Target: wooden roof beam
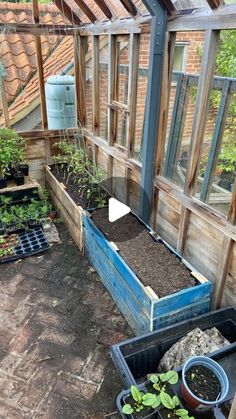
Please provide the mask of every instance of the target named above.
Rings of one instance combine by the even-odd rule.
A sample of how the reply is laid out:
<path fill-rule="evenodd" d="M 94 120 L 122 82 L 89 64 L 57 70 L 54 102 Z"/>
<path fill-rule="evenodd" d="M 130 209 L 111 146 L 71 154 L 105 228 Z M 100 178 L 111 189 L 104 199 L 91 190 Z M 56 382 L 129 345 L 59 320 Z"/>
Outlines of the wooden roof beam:
<path fill-rule="evenodd" d="M 224 0 L 207 0 L 208 5 L 213 9 L 215 9 L 224 4 Z"/>
<path fill-rule="evenodd" d="M 96 22 L 97 20 L 97 18 L 92 11 L 90 7 L 88 7 L 86 3 L 82 0 L 74 0 L 75 2 L 78 6 L 88 18 L 92 23 Z"/>
<path fill-rule="evenodd" d="M 79 25 L 82 23 L 80 19 L 77 14 L 75 14 L 71 8 L 70 8 L 65 0 L 52 0 L 61 12 L 70 22 L 74 24 Z"/>
<path fill-rule="evenodd" d="M 107 5 L 105 0 L 94 0 L 94 1 L 99 7 L 107 18 L 110 20 L 114 19 L 115 17 L 113 13 Z"/>
<path fill-rule="evenodd" d="M 132 1 L 133 0 L 120 0 L 120 1 L 124 7 L 133 18 L 135 18 L 139 16 L 139 12 L 138 10 Z"/>

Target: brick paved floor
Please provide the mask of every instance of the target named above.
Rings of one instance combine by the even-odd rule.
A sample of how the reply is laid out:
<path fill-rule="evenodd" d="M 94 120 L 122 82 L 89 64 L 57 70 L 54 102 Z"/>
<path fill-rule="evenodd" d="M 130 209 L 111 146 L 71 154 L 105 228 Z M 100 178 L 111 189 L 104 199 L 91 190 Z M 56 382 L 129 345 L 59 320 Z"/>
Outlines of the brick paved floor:
<path fill-rule="evenodd" d="M 122 384 L 116 372 L 109 355 L 109 346 L 132 335 L 131 331 L 97 276 L 73 243 L 63 225 L 59 227 L 62 244 L 54 246 L 41 257 L 31 257 L 19 262 L 1 265 L 0 272 L 0 418 L 9 419 L 31 418 L 63 419 L 84 418 L 97 419 L 110 418 L 114 419 L 118 417 L 115 413 L 115 397 L 122 388 Z"/>

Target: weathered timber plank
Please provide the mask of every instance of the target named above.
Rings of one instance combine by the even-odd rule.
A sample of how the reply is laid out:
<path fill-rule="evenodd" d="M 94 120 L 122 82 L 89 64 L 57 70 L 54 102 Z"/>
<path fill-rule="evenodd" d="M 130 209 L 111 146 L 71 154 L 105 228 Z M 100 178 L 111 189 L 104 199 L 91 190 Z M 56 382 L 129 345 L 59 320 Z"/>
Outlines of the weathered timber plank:
<path fill-rule="evenodd" d="M 83 208 L 79 206 L 76 205 L 67 192 L 65 187 L 63 184 L 59 183 L 55 177 L 51 172 L 49 167 L 45 167 L 45 176 L 46 182 L 50 190 L 55 194 L 57 198 L 62 204 L 66 211 L 74 222 L 77 227 L 81 229 Z"/>
<path fill-rule="evenodd" d="M 132 288 L 128 286 L 125 279 L 120 272 L 119 272 L 114 264 L 110 263 L 103 251 L 103 250 L 89 233 L 88 229 L 84 227 L 84 233 L 85 249 L 86 255 L 91 263 L 97 271 L 105 287 L 107 288 L 118 307 L 121 311 L 132 328 L 137 335 L 138 335 L 150 332 L 149 326 L 150 322 L 149 317 L 145 310 L 142 310 L 142 306 Z"/>
<path fill-rule="evenodd" d="M 167 30 L 176 32 L 179 31 L 192 31 L 211 30 L 232 29 L 236 29 L 236 7 L 235 3 L 230 5 L 224 5 L 219 8 L 215 10 L 204 9 L 194 10 L 193 13 L 187 14 L 176 13 L 176 14 L 170 17 L 167 26 Z"/>

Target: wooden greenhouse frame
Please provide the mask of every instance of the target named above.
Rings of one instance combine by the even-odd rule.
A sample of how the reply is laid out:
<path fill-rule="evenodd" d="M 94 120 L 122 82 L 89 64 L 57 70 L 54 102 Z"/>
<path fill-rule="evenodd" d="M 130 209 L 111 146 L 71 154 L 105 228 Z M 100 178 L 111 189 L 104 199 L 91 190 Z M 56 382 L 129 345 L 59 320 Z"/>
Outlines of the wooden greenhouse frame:
<path fill-rule="evenodd" d="M 119 0 L 130 17 L 118 19 L 107 0 L 94 0 L 104 17 L 103 22 L 91 11 L 83 0 L 72 0 L 76 7 L 72 9 L 66 0 L 54 0 L 55 4 L 70 23 L 63 25 L 40 24 L 38 0 L 32 0 L 33 23 L 0 23 L 0 30 L 4 29 L 9 33 L 34 33 L 37 59 L 42 121 L 42 130 L 21 133 L 27 140 L 28 159 L 34 161 L 34 175 L 37 181 L 44 182 L 43 166 L 51 162 L 53 151 L 52 144 L 64 135 L 71 136 L 79 130 L 91 147 L 97 163 L 106 173 L 110 179 L 114 174 L 126 177 L 126 200 L 145 222 L 149 224 L 158 234 L 203 275 L 214 282 L 213 306 L 217 307 L 236 304 L 236 180 L 230 203 L 228 217 L 223 215 L 204 201 L 193 196 L 193 189 L 196 179 L 210 93 L 214 72 L 215 59 L 221 30 L 236 29 L 236 4 L 224 5 L 220 0 L 207 0 L 208 7 L 199 9 L 177 10 L 171 0 L 142 0 L 149 13 L 142 16 L 133 0 Z M 184 190 L 179 187 L 160 170 L 165 148 L 168 108 L 176 34 L 180 31 L 205 31 L 205 38 L 199 77 L 189 159 L 186 174 Z M 57 35 L 73 36 L 78 128 L 64 131 L 48 129 L 41 41 L 41 37 L 45 32 Z M 151 32 L 151 38 L 145 118 L 142 143 L 142 163 L 134 159 L 132 152 L 135 130 L 135 123 L 137 103 L 137 84 L 140 34 Z M 99 38 L 106 36 L 108 41 L 108 141 L 100 136 L 99 93 Z M 125 105 L 116 100 L 116 71 L 117 49 L 116 38 L 121 35 L 129 36 L 130 53 L 129 62 L 128 104 Z M 208 164 L 207 181 L 203 194 L 207 196 L 223 131 L 225 110 L 228 96 L 236 90 L 235 80 L 225 81 L 214 79 L 223 97 L 218 117 L 219 121 L 214 138 L 214 144 Z M 92 130 L 87 127 L 85 87 L 86 80 L 85 67 L 86 43 L 89 36 L 92 40 Z M 126 148 L 121 150 L 115 143 L 115 116 L 117 112 L 125 113 L 127 120 Z M 3 88 L 1 98 L 5 125 L 10 126 L 7 103 Z M 151 204 L 147 206 L 146 195 L 132 188 L 131 178 L 141 185 Z M 81 17 L 85 15 L 89 23 L 85 23 Z M 186 77 L 181 79 L 178 83 L 186 83 Z"/>

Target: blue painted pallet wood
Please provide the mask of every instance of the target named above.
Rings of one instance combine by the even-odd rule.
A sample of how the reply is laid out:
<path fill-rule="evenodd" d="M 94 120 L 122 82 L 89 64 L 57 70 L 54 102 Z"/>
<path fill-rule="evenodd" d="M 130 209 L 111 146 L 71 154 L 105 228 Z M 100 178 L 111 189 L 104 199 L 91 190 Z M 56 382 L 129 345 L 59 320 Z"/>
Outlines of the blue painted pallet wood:
<path fill-rule="evenodd" d="M 112 263 L 109 263 L 105 254 L 104 253 L 102 248 L 95 242 L 93 237 L 88 231 L 84 231 L 85 252 L 87 257 L 98 273 L 104 285 L 110 293 L 118 307 L 129 323 L 131 327 L 137 335 L 148 333 L 150 329 L 150 322 L 149 313 L 147 312 L 142 304 L 142 300 L 137 300 L 137 297 L 131 287 L 127 286 L 123 278 Z"/>
<path fill-rule="evenodd" d="M 120 310 L 123 314 L 134 331 L 136 335 L 140 335 L 197 315 L 209 311 L 210 305 L 210 297 L 212 285 L 210 281 L 185 289 L 181 291 L 159 299 L 155 298 L 141 282 L 119 254 L 113 248 L 101 231 L 96 227 L 92 220 L 84 212 L 83 217 L 84 238 L 85 252 L 90 262 L 97 271 L 103 283 L 110 293 Z"/>
<path fill-rule="evenodd" d="M 113 263 L 116 267 L 117 271 L 119 271 L 122 276 L 125 277 L 127 284 L 132 287 L 133 291 L 137 297 L 137 299 L 142 301 L 142 303 L 147 309 L 149 312 L 151 304 L 151 301 L 147 293 L 145 288 L 141 282 L 130 268 L 123 259 L 113 248 L 103 234 L 95 225 L 91 219 L 84 214 L 83 219 L 83 224 L 85 231 L 89 231 L 92 236 L 103 250 L 108 259 L 109 263 Z"/>
<path fill-rule="evenodd" d="M 153 317 L 162 316 L 171 312 L 185 307 L 195 303 L 198 301 L 200 301 L 210 295 L 212 286 L 211 282 L 207 282 L 193 287 L 186 288 L 180 291 L 175 293 L 159 299 L 154 305 L 154 310 Z"/>
<path fill-rule="evenodd" d="M 186 320 L 193 317 L 203 314 L 209 311 L 210 309 L 210 296 L 207 297 L 202 300 L 198 301 L 180 309 L 169 313 L 163 316 L 158 316 L 160 317 L 153 318 L 153 330 L 157 330 L 161 328 L 166 327 L 175 323 Z"/>

